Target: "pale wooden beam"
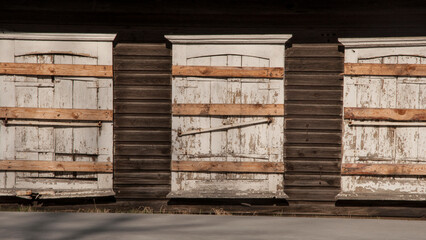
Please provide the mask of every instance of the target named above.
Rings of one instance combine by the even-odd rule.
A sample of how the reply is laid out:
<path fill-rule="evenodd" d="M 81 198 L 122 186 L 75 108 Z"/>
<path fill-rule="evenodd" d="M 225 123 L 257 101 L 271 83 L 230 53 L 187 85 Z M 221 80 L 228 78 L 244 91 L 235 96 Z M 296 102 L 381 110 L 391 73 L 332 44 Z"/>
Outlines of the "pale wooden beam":
<path fill-rule="evenodd" d="M 383 120 L 404 121 L 426 121 L 426 109 L 402 109 L 380 108 L 360 108 L 344 107 L 344 115 L 345 119 L 364 120 Z"/>
<path fill-rule="evenodd" d="M 284 116 L 284 104 L 172 104 L 172 114 L 176 116 Z"/>
<path fill-rule="evenodd" d="M 88 65 L 66 64 L 46 64 L 24 63 L 0 63 L 0 74 L 11 75 L 24 75 L 47 76 L 64 76 L 97 77 L 113 77 L 113 71 L 111 65 Z"/>
<path fill-rule="evenodd" d="M 193 172 L 235 172 L 258 173 L 284 173 L 284 165 L 282 162 L 278 163 L 274 162 L 233 162 L 211 161 L 172 161 L 171 167 L 172 171 Z"/>
<path fill-rule="evenodd" d="M 60 126 L 67 127 L 101 127 L 103 123 L 99 122 L 72 122 L 66 121 L 68 122 L 48 121 L 41 121 L 21 120 L 9 120 L 5 122 L 8 125 L 15 125 L 36 126 L 55 126 L 62 127 Z"/>
<path fill-rule="evenodd" d="M 344 75 L 354 75 L 381 76 L 426 76 L 426 64 L 387 64 L 365 63 L 345 63 L 344 68 Z"/>
<path fill-rule="evenodd" d="M 26 171 L 49 172 L 53 171 L 64 172 L 96 172 L 111 173 L 113 168 L 112 163 L 106 162 L 85 162 L 51 161 L 25 160 L 0 160 L 0 170 L 5 171 Z"/>
<path fill-rule="evenodd" d="M 373 122 L 355 121 L 349 121 L 349 126 L 386 126 L 405 127 L 421 127 L 426 126 L 426 122 L 391 122 L 387 121 Z"/>
<path fill-rule="evenodd" d="M 48 108 L 36 108 L 14 107 L 0 107 L 0 118 L 11 119 L 38 119 L 61 120 L 76 120 L 99 121 L 113 121 L 113 110 L 79 109 L 70 109 Z"/>
<path fill-rule="evenodd" d="M 284 75 L 284 68 L 278 67 L 241 67 L 201 66 L 185 66 L 174 65 L 172 68 L 172 76 L 187 76 L 210 77 L 238 78 L 272 78 L 283 79 Z"/>
<path fill-rule="evenodd" d="M 342 175 L 386 175 L 390 176 L 405 175 L 426 176 L 426 164 L 356 164 L 348 163 L 346 164 L 342 164 L 342 169 L 341 171 Z"/>

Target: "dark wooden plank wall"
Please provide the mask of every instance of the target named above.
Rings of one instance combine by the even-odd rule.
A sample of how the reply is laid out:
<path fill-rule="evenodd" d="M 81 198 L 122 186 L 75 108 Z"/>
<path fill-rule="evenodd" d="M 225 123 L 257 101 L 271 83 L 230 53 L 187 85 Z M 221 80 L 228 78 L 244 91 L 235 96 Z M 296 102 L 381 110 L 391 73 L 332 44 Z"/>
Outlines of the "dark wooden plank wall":
<path fill-rule="evenodd" d="M 290 198 L 289 203 L 321 202 L 334 204 L 335 198 L 339 191 L 340 187 L 341 128 L 342 124 L 341 112 L 342 108 L 343 80 L 339 74 L 343 72 L 343 53 L 338 51 L 338 44 L 294 44 L 291 48 L 287 49 L 285 65 L 285 112 L 286 116 L 285 125 L 285 162 L 286 166 L 285 181 L 285 191 Z"/>
<path fill-rule="evenodd" d="M 170 50 L 166 48 L 165 44 L 130 44 L 120 43 L 114 47 L 114 167 L 114 188 L 117 200 L 134 200 L 163 199 L 170 190 L 171 108 L 171 59 Z"/>

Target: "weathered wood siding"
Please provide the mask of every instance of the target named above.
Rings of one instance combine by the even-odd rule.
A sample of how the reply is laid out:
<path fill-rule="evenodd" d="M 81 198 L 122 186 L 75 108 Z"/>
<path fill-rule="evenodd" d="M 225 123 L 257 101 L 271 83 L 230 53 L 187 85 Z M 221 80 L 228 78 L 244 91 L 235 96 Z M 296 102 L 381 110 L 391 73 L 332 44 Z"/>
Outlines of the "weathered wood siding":
<path fill-rule="evenodd" d="M 164 199 L 170 191 L 171 108 L 171 56 L 170 51 L 165 44 L 130 44 L 120 43 L 114 47 L 114 142 L 115 146 L 114 159 L 114 188 L 117 200 L 131 200 Z"/>
<path fill-rule="evenodd" d="M 408 118 L 403 116 L 410 111 L 423 112 L 426 108 L 426 74 L 422 77 L 418 73 L 402 72 L 395 72 L 390 76 L 379 68 L 375 71 L 371 71 L 367 74 L 363 73 L 358 76 L 351 76 L 358 73 L 351 71 L 345 72 L 344 107 L 365 109 L 372 108 L 376 109 L 374 114 L 370 117 L 362 116 L 354 120 L 353 114 L 345 114 L 344 131 L 344 139 L 343 174 L 351 176 L 342 176 L 342 191 L 339 198 L 358 199 L 419 200 L 426 200 L 426 182 L 424 177 L 426 173 L 422 167 L 426 159 L 426 125 L 421 126 L 421 122 L 426 120 L 420 114 Z M 370 64 L 377 66 L 384 66 L 381 64 L 397 64 L 394 68 L 398 66 L 409 66 L 409 64 L 426 64 L 426 38 L 378 38 L 376 39 L 341 39 L 345 46 L 345 63 Z M 395 109 L 395 115 L 380 116 L 379 110 L 385 110 L 389 111 Z M 367 171 L 365 164 L 369 165 L 370 170 L 375 167 L 375 171 Z"/>
<path fill-rule="evenodd" d="M 290 48 L 286 50 L 285 93 L 285 162 L 286 166 L 285 185 L 286 192 L 289 196 L 289 201 L 294 203 L 308 201 L 323 201 L 334 202 L 340 186 L 341 129 L 342 122 L 341 118 L 342 104 L 342 79 L 340 75 L 343 70 L 343 53 L 338 51 L 338 44 L 295 44 Z"/>
<path fill-rule="evenodd" d="M 67 191 L 69 197 L 76 196 L 96 196 L 115 195 L 112 191 L 112 173 L 86 173 L 76 172 L 62 167 L 63 171 L 49 171 L 40 167 L 31 169 L 29 166 L 39 161 L 41 166 L 45 166 L 49 161 L 62 162 L 79 162 L 102 163 L 112 163 L 112 114 L 108 118 L 95 114 L 89 120 L 83 112 L 93 112 L 112 113 L 112 77 L 100 78 L 93 72 L 89 72 L 83 77 L 70 74 L 74 64 L 95 66 L 96 65 L 112 66 L 112 41 L 116 35 L 52 34 L 31 34 L 23 33 L 9 34 L 0 34 L 0 61 L 17 66 L 33 66 L 31 73 L 16 71 L 17 67 L 9 69 L 0 76 L 0 105 L 2 109 L 0 129 L 0 159 L 4 163 L 10 161 L 30 161 L 24 171 L 15 171 L 14 166 L 9 166 L 1 169 L 13 171 L 0 172 L 0 195 L 15 195 L 20 189 L 40 194 L 41 198 L 65 196 Z M 71 71 L 59 73 L 54 71 L 57 63 Z M 66 117 L 74 122 L 64 122 L 60 120 L 61 113 Z M 41 66 L 50 66 L 48 75 Z M 111 67 L 108 75 L 112 76 Z"/>

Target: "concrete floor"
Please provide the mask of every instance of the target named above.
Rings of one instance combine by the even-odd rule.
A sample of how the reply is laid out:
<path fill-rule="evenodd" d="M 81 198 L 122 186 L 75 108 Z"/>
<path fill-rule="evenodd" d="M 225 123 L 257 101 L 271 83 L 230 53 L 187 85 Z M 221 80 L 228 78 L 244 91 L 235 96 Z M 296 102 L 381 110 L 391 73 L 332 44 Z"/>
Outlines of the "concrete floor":
<path fill-rule="evenodd" d="M 426 221 L 362 219 L 328 218 L 282 217 L 252 217 L 230 216 L 180 215 L 123 214 L 65 213 L 38 213 L 0 212 L 0 239 L 74 239 L 118 239 L 122 240 L 137 239 L 153 239 L 168 240 L 213 239 L 217 240 L 234 239 L 238 240 L 265 239 L 342 239 L 346 240 L 357 239 L 405 239 L 426 239 Z"/>

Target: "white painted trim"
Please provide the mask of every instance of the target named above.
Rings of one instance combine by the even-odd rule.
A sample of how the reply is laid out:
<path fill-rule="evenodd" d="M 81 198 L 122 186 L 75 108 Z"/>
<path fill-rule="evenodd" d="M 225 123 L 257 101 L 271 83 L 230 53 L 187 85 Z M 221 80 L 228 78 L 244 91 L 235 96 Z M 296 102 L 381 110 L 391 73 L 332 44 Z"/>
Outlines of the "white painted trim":
<path fill-rule="evenodd" d="M 231 43 L 238 44 L 283 44 L 289 40 L 293 36 L 290 34 L 281 34 L 243 35 L 233 35 L 165 35 L 166 40 L 167 39 L 174 44 L 179 43 L 184 43 L 207 44 L 233 44 Z"/>
<path fill-rule="evenodd" d="M 339 38 L 338 40 L 347 48 L 359 48 L 380 47 L 396 47 L 419 46 L 426 46 L 426 37 L 385 37 L 381 38 Z"/>
<path fill-rule="evenodd" d="M 349 126 L 392 126 L 411 127 L 419 127 L 426 126 L 426 122 L 392 122 L 388 121 L 372 122 L 368 122 L 360 121 L 352 120 L 354 121 L 349 121 Z"/>
<path fill-rule="evenodd" d="M 117 34 L 104 34 L 82 33 L 33 33 L 11 32 L 2 32 L 0 35 L 0 39 L 7 40 L 46 40 L 69 41 L 95 41 L 110 42 L 114 40 Z"/>

